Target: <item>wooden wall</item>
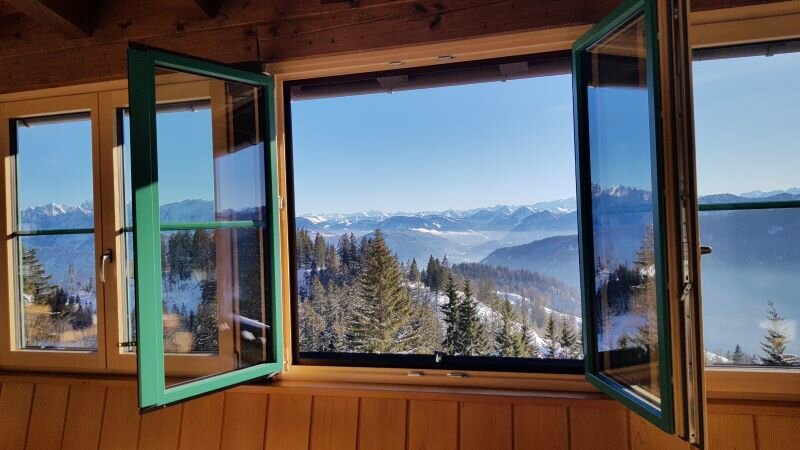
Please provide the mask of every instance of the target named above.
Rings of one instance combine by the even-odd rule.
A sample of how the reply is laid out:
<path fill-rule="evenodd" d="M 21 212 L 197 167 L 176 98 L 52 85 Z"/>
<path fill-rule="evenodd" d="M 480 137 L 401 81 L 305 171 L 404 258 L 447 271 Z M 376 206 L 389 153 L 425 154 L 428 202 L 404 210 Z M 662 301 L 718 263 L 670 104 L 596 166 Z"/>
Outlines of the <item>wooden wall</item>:
<path fill-rule="evenodd" d="M 77 449 L 144 449 L 271 449 L 284 450 L 301 449 L 370 450 L 374 449 L 485 450 L 527 449 L 656 450 L 689 449 L 689 445 L 667 436 L 612 401 L 598 398 L 497 396 L 381 390 L 352 390 L 323 387 L 247 386 L 201 398 L 139 417 L 135 385 L 131 380 L 109 381 L 104 379 L 0 376 L 0 449 Z M 796 450 L 800 418 L 799 403 L 714 402 L 710 406 L 710 450 L 754 449 Z"/>
<path fill-rule="evenodd" d="M 4 93 L 124 78 L 126 74 L 126 48 L 129 40 L 229 63 L 257 61 L 268 62 L 317 55 L 401 46 L 529 30 L 595 23 L 619 4 L 622 0 L 356 0 L 332 1 L 310 0 L 222 0 L 216 17 L 204 20 L 190 19 L 161 0 L 101 0 L 91 10 L 97 24 L 90 37 L 70 38 L 22 13 L 3 7 L 0 0 L 0 93 Z M 771 2 L 776 0 L 690 0 L 695 11 Z"/>

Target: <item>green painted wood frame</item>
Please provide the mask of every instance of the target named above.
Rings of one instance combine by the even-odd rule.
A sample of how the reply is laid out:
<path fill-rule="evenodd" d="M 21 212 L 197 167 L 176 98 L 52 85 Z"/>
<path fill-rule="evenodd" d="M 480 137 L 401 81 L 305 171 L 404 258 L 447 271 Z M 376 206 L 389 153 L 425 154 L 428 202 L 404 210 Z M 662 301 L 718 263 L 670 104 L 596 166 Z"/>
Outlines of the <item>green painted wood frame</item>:
<path fill-rule="evenodd" d="M 667 287 L 666 255 L 664 229 L 664 202 L 663 193 L 663 171 L 662 130 L 659 118 L 660 104 L 659 48 L 657 39 L 658 19 L 656 0 L 629 0 L 621 5 L 574 43 L 572 51 L 574 112 L 575 120 L 576 169 L 582 299 L 584 352 L 586 378 L 592 384 L 671 435 L 675 429 L 672 375 L 672 356 Z M 657 311 L 660 400 L 659 408 L 599 371 L 594 313 L 592 302 L 595 285 L 590 162 L 587 86 L 583 56 L 588 49 L 634 19 L 643 16 L 645 24 L 647 56 L 646 67 L 648 88 L 652 183 L 654 195 L 654 233 L 656 269 Z"/>
<path fill-rule="evenodd" d="M 274 80 L 265 74 L 245 71 L 212 62 L 132 44 L 128 50 L 130 123 L 131 135 L 134 232 L 137 330 L 137 355 L 140 410 L 145 412 L 280 372 L 283 366 L 283 340 L 281 302 L 282 297 L 279 222 L 277 158 L 274 99 Z M 167 387 L 165 379 L 161 277 L 161 246 L 160 231 L 170 226 L 160 224 L 157 169 L 156 106 L 155 72 L 158 68 L 250 85 L 261 89 L 263 93 L 261 105 L 261 125 L 269 142 L 265 149 L 265 166 L 268 219 L 266 224 L 251 222 L 171 224 L 174 229 L 189 226 L 193 228 L 232 228 L 254 226 L 268 226 L 268 269 L 269 283 L 267 297 L 273 321 L 271 325 L 272 361 L 233 371 L 204 377 Z"/>

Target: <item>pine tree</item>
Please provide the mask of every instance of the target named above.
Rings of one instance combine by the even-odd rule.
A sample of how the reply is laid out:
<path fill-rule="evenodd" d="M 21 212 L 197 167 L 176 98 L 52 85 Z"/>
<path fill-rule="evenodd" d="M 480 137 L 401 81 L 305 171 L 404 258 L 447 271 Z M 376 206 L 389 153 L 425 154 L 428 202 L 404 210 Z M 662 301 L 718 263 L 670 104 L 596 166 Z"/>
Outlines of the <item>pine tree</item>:
<path fill-rule="evenodd" d="M 410 282 L 416 283 L 420 281 L 421 277 L 416 260 L 414 259 L 413 258 L 409 268 L 408 274 L 408 278 Z"/>
<path fill-rule="evenodd" d="M 767 330 L 761 345 L 763 355 L 760 357 L 761 363 L 766 365 L 787 366 L 800 364 L 800 360 L 797 356 L 786 353 L 786 347 L 789 341 L 786 328 L 785 318 L 778 313 L 773 302 L 769 300 L 767 319 L 769 323 Z"/>
<path fill-rule="evenodd" d="M 196 323 L 194 333 L 193 351 L 210 352 L 218 351 L 218 323 L 216 295 L 217 287 L 217 282 L 209 279 L 200 282 L 201 298 L 197 308 Z"/>
<path fill-rule="evenodd" d="M 313 245 L 310 238 L 308 230 L 304 229 L 299 229 L 296 234 L 296 258 L 298 267 L 307 267 L 311 264 L 312 254 L 312 249 Z"/>
<path fill-rule="evenodd" d="M 427 290 L 418 284 L 415 284 L 408 287 L 411 303 L 411 328 L 414 337 L 410 347 L 409 352 L 419 354 L 432 354 L 441 350 L 441 346 L 444 336 L 440 320 L 438 316 L 438 306 L 435 300 L 428 295 Z"/>
<path fill-rule="evenodd" d="M 47 274 L 43 266 L 38 259 L 35 249 L 22 249 L 22 275 L 23 293 L 29 296 L 29 302 L 37 304 L 49 304 L 51 298 L 55 291 L 55 287 L 51 282 L 52 276 Z"/>
<path fill-rule="evenodd" d="M 517 320 L 517 316 L 510 301 L 506 298 L 499 303 L 500 326 L 495 338 L 495 350 L 498 356 L 505 357 L 519 357 L 526 356 L 527 352 L 525 344 L 525 338 L 522 333 L 518 333 L 514 330 Z"/>
<path fill-rule="evenodd" d="M 547 358 L 555 358 L 558 350 L 558 336 L 555 319 L 552 313 L 549 313 L 545 329 L 545 334 L 544 338 L 545 342 L 544 356 Z"/>
<path fill-rule="evenodd" d="M 522 356 L 526 357 L 535 358 L 540 358 L 540 350 L 538 344 L 534 341 L 529 339 L 529 335 L 530 331 L 528 319 L 526 315 L 523 319 L 523 323 L 520 332 L 520 339 L 523 345 L 524 350 Z"/>
<path fill-rule="evenodd" d="M 192 239 L 192 250 L 193 256 L 191 257 L 192 265 L 192 269 L 199 271 L 209 276 L 215 271 L 216 263 L 216 249 L 215 236 L 213 231 L 205 230 L 195 230 Z"/>
<path fill-rule="evenodd" d="M 447 298 L 447 302 L 441 306 L 442 313 L 446 327 L 444 340 L 442 343 L 442 348 L 444 352 L 450 355 L 460 355 L 463 351 L 463 346 L 460 334 L 460 325 L 461 301 L 455 286 L 452 273 L 447 279 L 444 289 L 444 292 Z"/>
<path fill-rule="evenodd" d="M 408 292 L 403 284 L 405 277 L 396 258 L 392 255 L 384 240 L 380 230 L 376 230 L 373 239 L 362 242 L 363 269 L 359 281 L 360 290 L 363 303 L 362 308 L 357 314 L 353 328 L 353 340 L 357 351 L 372 353 L 393 353 L 405 351 L 408 346 L 408 341 L 412 338 L 409 326 L 410 308 Z"/>
<path fill-rule="evenodd" d="M 739 344 L 737 344 L 730 358 L 734 364 L 745 364 L 746 362 L 746 357 L 741 348 Z"/>
<path fill-rule="evenodd" d="M 431 255 L 429 258 L 425 272 L 426 276 L 423 282 L 429 287 L 431 291 L 436 292 L 440 291 L 442 288 L 442 283 L 444 280 L 440 279 L 440 271 L 438 268 L 438 261 Z"/>
<path fill-rule="evenodd" d="M 339 270 L 339 260 L 335 246 L 329 245 L 326 253 L 326 257 L 324 265 L 326 269 L 331 275 L 335 275 Z"/>
<path fill-rule="evenodd" d="M 325 268 L 327 257 L 327 244 L 323 236 L 318 232 L 315 237 L 313 248 L 313 252 L 312 256 L 313 260 L 319 268 Z"/>
<path fill-rule="evenodd" d="M 657 347 L 658 334 L 656 298 L 655 255 L 654 230 L 652 226 L 646 226 L 645 235 L 636 256 L 634 267 L 631 275 L 639 279 L 633 283 L 633 294 L 630 298 L 630 311 L 647 319 L 643 325 L 639 326 L 637 332 L 632 338 L 633 343 L 648 353 L 654 351 Z"/>
<path fill-rule="evenodd" d="M 561 330 L 559 340 L 559 344 L 565 358 L 576 358 L 580 353 L 579 339 L 577 332 L 570 321 L 566 316 L 562 316 L 561 321 Z"/>
<path fill-rule="evenodd" d="M 471 287 L 470 280 L 466 279 L 464 283 L 464 297 L 460 304 L 460 310 L 458 316 L 459 331 L 460 337 L 463 347 L 463 354 L 474 356 L 482 354 L 486 352 L 488 348 L 484 327 L 478 315 L 477 303 L 473 300 L 473 293 Z"/>
<path fill-rule="evenodd" d="M 354 257 L 354 252 L 351 251 L 350 246 L 350 240 L 348 234 L 344 234 L 340 236 L 336 246 L 336 250 L 338 254 L 339 260 L 342 266 L 349 268 Z"/>

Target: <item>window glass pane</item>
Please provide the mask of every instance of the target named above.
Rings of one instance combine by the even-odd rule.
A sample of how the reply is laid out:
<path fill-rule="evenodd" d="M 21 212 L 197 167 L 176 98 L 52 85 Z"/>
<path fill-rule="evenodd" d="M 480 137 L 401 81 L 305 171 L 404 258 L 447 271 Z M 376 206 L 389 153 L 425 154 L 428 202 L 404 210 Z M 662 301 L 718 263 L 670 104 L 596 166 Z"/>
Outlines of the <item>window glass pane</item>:
<path fill-rule="evenodd" d="M 195 76 L 182 76 L 186 83 L 156 86 L 157 98 L 166 100 L 159 102 L 156 119 L 161 240 L 162 292 L 165 354 L 193 354 L 198 358 L 185 364 L 200 375 L 211 375 L 274 360 L 271 308 L 269 304 L 268 279 L 266 211 L 265 150 L 263 131 L 260 126 L 260 91 L 248 86 Z M 133 245 L 129 238 L 127 261 L 129 334 L 134 332 L 134 314 Z M 125 192 L 130 195 L 130 149 L 124 146 Z M 125 142 L 129 142 L 129 117 L 124 109 L 120 115 Z M 192 98 L 170 100 L 177 85 Z M 171 75 L 165 71 L 159 73 L 159 77 Z"/>
<path fill-rule="evenodd" d="M 402 366 L 462 364 L 496 369 L 526 363 L 529 358 L 571 360 L 582 359 L 571 93 L 568 59 L 491 63 L 476 67 L 380 76 L 351 81 L 310 82 L 291 88 L 291 135 L 294 172 L 295 249 L 298 334 L 301 358 L 369 362 Z"/>
<path fill-rule="evenodd" d="M 738 364 L 743 365 L 794 365 L 800 367 L 800 342 L 797 338 L 797 322 L 800 312 L 795 286 L 797 275 L 800 271 L 800 252 L 797 245 L 800 240 L 800 208 L 732 211 L 709 211 L 700 213 L 700 226 L 701 242 L 714 248 L 712 254 L 703 256 L 702 264 L 703 316 L 707 362 L 714 365 Z"/>
<path fill-rule="evenodd" d="M 94 224 L 92 158 L 92 134 L 89 112 L 48 117 L 15 120 L 16 144 L 18 221 L 20 230 L 35 230 L 92 228 Z"/>
<path fill-rule="evenodd" d="M 95 280 L 95 257 L 93 195 L 91 118 L 89 113 L 20 119 L 12 121 L 15 143 L 17 209 L 16 214 L 18 225 L 14 235 L 16 254 L 18 312 L 21 326 L 18 336 L 18 346 L 29 349 L 97 349 L 97 294 Z"/>
<path fill-rule="evenodd" d="M 698 189 L 701 204 L 726 202 L 727 203 L 800 200 L 800 178 L 796 169 L 800 166 L 800 154 L 797 150 L 800 133 L 796 119 L 800 114 L 800 89 L 795 88 L 800 66 L 800 49 L 796 43 L 794 52 L 773 54 L 781 45 L 752 46 L 748 56 L 716 58 L 721 52 L 696 52 L 693 67 L 694 105 L 697 155 Z"/>
<path fill-rule="evenodd" d="M 67 235 L 25 236 L 17 239 L 20 257 L 19 273 L 22 294 L 21 303 L 24 348 L 33 349 L 39 348 L 46 349 L 70 348 L 79 349 L 96 349 L 97 339 L 96 287 L 94 281 L 94 239 L 93 234 Z"/>
<path fill-rule="evenodd" d="M 800 318 L 800 302 L 793 288 L 800 265 L 800 234 L 800 208 L 769 208 L 770 205 L 794 206 L 785 202 L 800 202 L 800 180 L 796 169 L 800 163 L 797 145 L 800 135 L 795 118 L 800 115 L 800 90 L 794 88 L 800 68 L 800 46 L 797 41 L 696 52 L 693 66 L 695 107 L 698 187 L 701 207 L 700 220 L 701 244 L 713 247 L 713 252 L 702 257 L 702 281 L 704 332 L 707 365 L 793 366 L 800 369 L 800 341 L 796 324 Z"/>
<path fill-rule="evenodd" d="M 589 148 L 591 171 L 591 212 L 593 248 L 595 278 L 592 302 L 595 322 L 598 370 L 658 406 L 660 401 L 658 346 L 655 222 L 654 214 L 650 116 L 647 74 L 647 52 L 644 15 L 640 15 L 586 51 Z"/>

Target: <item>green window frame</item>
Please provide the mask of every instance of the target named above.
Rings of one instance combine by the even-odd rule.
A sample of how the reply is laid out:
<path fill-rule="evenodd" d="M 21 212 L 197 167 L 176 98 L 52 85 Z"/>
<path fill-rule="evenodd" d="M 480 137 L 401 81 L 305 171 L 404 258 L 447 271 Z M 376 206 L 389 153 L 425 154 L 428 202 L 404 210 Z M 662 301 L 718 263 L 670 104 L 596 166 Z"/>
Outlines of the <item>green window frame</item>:
<path fill-rule="evenodd" d="M 137 353 L 140 409 L 145 412 L 280 372 L 283 366 L 283 340 L 281 298 L 281 271 L 277 157 L 273 79 L 265 74 L 246 71 L 212 62 L 132 44 L 128 53 L 131 149 L 131 165 L 133 196 L 134 266 L 136 285 Z M 161 248 L 160 231 L 253 227 L 267 227 L 268 248 L 265 257 L 270 259 L 266 268 L 267 306 L 273 319 L 271 326 L 271 361 L 227 372 L 196 379 L 166 387 L 164 361 Z M 247 85 L 260 89 L 259 124 L 269 142 L 264 144 L 265 180 L 265 186 L 268 220 L 264 223 L 249 221 L 220 221 L 197 223 L 160 223 L 159 204 L 156 126 L 156 69 L 163 69 Z"/>
<path fill-rule="evenodd" d="M 665 205 L 663 196 L 654 193 L 662 193 L 664 188 L 663 169 L 662 126 L 658 113 L 661 109 L 658 32 L 658 14 L 656 0 L 628 0 L 616 9 L 574 43 L 572 51 L 576 157 L 580 259 L 581 273 L 585 375 L 590 383 L 667 433 L 675 434 L 675 420 L 672 375 L 672 351 L 670 335 L 670 315 L 666 279 Z M 660 403 L 657 407 L 629 388 L 602 373 L 599 361 L 596 319 L 598 313 L 594 307 L 595 278 L 594 231 L 592 209 L 592 186 L 589 141 L 589 125 L 587 65 L 584 56 L 589 49 L 639 17 L 644 19 L 645 33 L 647 94 L 649 106 L 650 155 L 652 176 L 653 212 L 658 343 L 658 378 Z"/>

